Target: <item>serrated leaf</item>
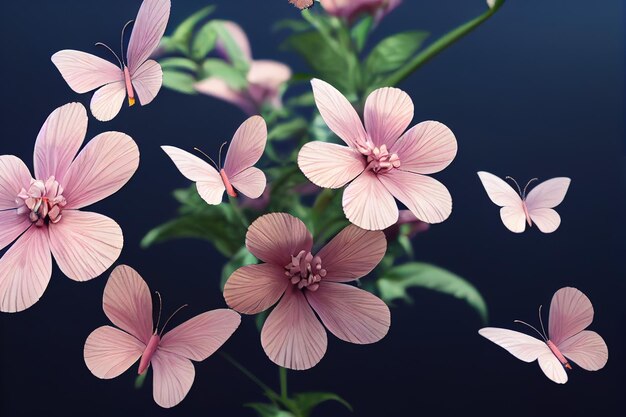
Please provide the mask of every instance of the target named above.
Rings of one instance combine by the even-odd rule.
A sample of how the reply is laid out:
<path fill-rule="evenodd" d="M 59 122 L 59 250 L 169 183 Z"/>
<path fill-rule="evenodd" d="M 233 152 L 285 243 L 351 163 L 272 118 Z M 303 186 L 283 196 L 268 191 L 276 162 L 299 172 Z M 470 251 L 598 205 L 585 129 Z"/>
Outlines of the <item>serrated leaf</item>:
<path fill-rule="evenodd" d="M 215 46 L 217 38 L 217 33 L 213 26 L 213 22 L 208 22 L 202 26 L 202 27 L 196 34 L 193 40 L 191 48 L 191 53 L 192 57 L 196 60 L 200 60 L 207 56 L 207 54 L 213 50 Z"/>
<path fill-rule="evenodd" d="M 384 39 L 374 47 L 368 56 L 365 62 L 366 72 L 371 75 L 375 75 L 387 73 L 396 70 L 406 63 L 419 49 L 424 41 L 430 35 L 426 32 L 418 31 L 409 31 L 395 34 Z"/>
<path fill-rule="evenodd" d="M 465 301 L 478 312 L 483 322 L 487 322 L 488 314 L 487 305 L 479 292 L 472 284 L 455 274 L 439 267 L 426 263 L 412 262 L 391 268 L 378 278 L 377 285 L 381 297 L 385 302 L 390 303 L 398 299 L 402 299 L 410 303 L 411 299 L 407 292 L 408 288 L 425 288 L 454 296 Z"/>
<path fill-rule="evenodd" d="M 190 44 L 196 25 L 201 21 L 208 16 L 215 10 L 216 6 L 211 5 L 201 9 L 190 16 L 181 23 L 177 27 L 169 38 L 172 43 L 176 45 L 183 53 L 189 53 L 190 48 Z"/>
<path fill-rule="evenodd" d="M 197 94 L 194 86 L 196 82 L 195 77 L 187 73 L 179 71 L 173 70 L 163 70 L 163 86 L 178 92 L 186 94 Z"/>

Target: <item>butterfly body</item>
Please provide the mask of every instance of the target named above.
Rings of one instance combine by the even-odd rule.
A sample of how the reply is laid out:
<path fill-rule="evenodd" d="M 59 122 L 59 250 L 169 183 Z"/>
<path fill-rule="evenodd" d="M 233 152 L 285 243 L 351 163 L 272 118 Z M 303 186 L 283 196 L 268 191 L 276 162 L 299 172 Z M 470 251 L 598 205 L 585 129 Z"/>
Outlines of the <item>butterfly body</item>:
<path fill-rule="evenodd" d="M 138 374 L 143 374 L 149 366 L 150 362 L 158 348 L 161 340 L 160 336 L 155 332 L 151 337 L 148 342 L 145 349 L 142 354 L 138 370 Z"/>
<path fill-rule="evenodd" d="M 563 355 L 558 348 L 551 340 L 547 340 L 546 344 L 551 351 L 564 367 L 570 370 L 572 369 L 571 365 L 570 365 L 568 360 Z"/>
<path fill-rule="evenodd" d="M 124 77 L 126 90 L 128 98 L 128 102 L 131 107 L 135 104 L 134 90 L 133 89 L 132 82 L 130 74 L 130 72 L 127 66 L 124 66 L 123 73 L 124 71 Z"/>
<path fill-rule="evenodd" d="M 220 175 L 224 184 L 224 186 L 228 195 L 232 197 L 237 197 L 237 194 L 229 180 L 227 175 L 224 169 L 220 169 Z"/>

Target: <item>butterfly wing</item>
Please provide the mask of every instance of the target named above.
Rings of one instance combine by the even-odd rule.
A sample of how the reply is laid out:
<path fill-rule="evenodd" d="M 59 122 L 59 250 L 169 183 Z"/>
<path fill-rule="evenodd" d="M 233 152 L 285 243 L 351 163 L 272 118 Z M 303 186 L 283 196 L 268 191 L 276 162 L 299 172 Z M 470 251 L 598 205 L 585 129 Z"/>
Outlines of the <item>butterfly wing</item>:
<path fill-rule="evenodd" d="M 182 174 L 190 180 L 196 182 L 196 186 L 199 194 L 208 204 L 216 205 L 221 203 L 225 187 L 220 175 L 213 167 L 199 158 L 187 152 L 175 147 L 169 146 L 162 146 L 162 148 L 171 159 Z"/>
<path fill-rule="evenodd" d="M 89 370 L 97 377 L 103 379 L 110 379 L 118 376 L 124 372 L 138 360 L 146 346 L 146 345 L 133 336 L 125 332 L 110 326 L 102 326 L 91 333 L 86 340 L 84 348 L 84 360 Z"/>
<path fill-rule="evenodd" d="M 203 313 L 185 322 L 163 336 L 158 349 L 154 355 L 151 362 L 154 374 L 153 395 L 155 402 L 165 408 L 173 407 L 183 400 L 189 391 L 193 383 L 195 372 L 193 365 L 190 360 L 201 361 L 209 357 L 230 337 L 240 324 L 240 317 L 238 313 L 228 309 L 220 309 Z"/>
<path fill-rule="evenodd" d="M 160 65 L 155 60 L 146 60 L 131 76 L 131 81 L 139 99 L 141 105 L 147 105 L 156 97 L 162 85 L 163 73 Z"/>
<path fill-rule="evenodd" d="M 593 307 L 588 297 L 578 289 L 571 287 L 565 287 L 558 290 L 553 297 L 550 304 L 548 333 L 551 341 L 558 346 L 567 339 L 581 332 L 592 323 L 594 312 Z"/>
<path fill-rule="evenodd" d="M 263 118 L 259 116 L 252 116 L 243 123 L 237 130 L 229 147 L 224 166 L 224 170 L 232 185 L 238 190 L 250 198 L 257 198 L 262 194 L 265 189 L 266 183 L 266 178 L 262 171 L 252 166 L 261 158 L 264 151 L 267 139 L 267 127 Z"/>
<path fill-rule="evenodd" d="M 127 59 L 129 71 L 132 77 L 150 56 L 158 46 L 164 34 L 166 28 L 170 13 L 171 4 L 170 0 L 144 0 L 139 10 L 128 45 Z"/>
<path fill-rule="evenodd" d="M 90 104 L 90 108 L 94 117 L 100 121 L 111 121 L 120 111 L 127 93 L 124 81 L 118 81 L 105 85 L 96 91 L 93 96 Z"/>
<path fill-rule="evenodd" d="M 563 200 L 571 182 L 569 178 L 561 177 L 548 180 L 538 185 L 529 192 L 526 198 L 525 203 L 531 220 L 536 224 L 540 231 L 547 233 L 552 233 L 560 226 L 560 216 L 553 208 L 559 205 Z"/>
<path fill-rule="evenodd" d="M 558 347 L 562 354 L 582 368 L 589 371 L 595 371 L 604 367 L 608 360 L 608 348 L 605 342 L 600 335 L 592 331 L 584 330 L 579 333 L 563 341 Z"/>
<path fill-rule="evenodd" d="M 487 172 L 481 171 L 477 173 L 489 197 L 493 203 L 501 207 L 500 214 L 504 225 L 511 231 L 515 233 L 522 233 L 525 229 L 526 218 L 521 197 L 518 194 L 512 187 L 503 180 L 496 176 Z"/>
<path fill-rule="evenodd" d="M 567 373 L 561 362 L 559 360 L 548 348 L 548 352 L 541 354 L 538 358 L 538 362 L 542 370 L 547 377 L 554 382 L 559 384 L 563 384 L 567 382 L 568 378 Z"/>
<path fill-rule="evenodd" d="M 123 71 L 117 66 L 103 59 L 91 54 L 74 50 L 62 50 L 55 54 L 50 58 L 72 90 L 80 94 L 88 92 L 104 85 L 124 80 Z"/>
<path fill-rule="evenodd" d="M 122 264 L 114 269 L 104 289 L 103 306 L 105 313 L 114 324 L 142 342 L 145 348 L 152 334 L 152 300 L 148 286 L 138 273 L 133 269 Z"/>

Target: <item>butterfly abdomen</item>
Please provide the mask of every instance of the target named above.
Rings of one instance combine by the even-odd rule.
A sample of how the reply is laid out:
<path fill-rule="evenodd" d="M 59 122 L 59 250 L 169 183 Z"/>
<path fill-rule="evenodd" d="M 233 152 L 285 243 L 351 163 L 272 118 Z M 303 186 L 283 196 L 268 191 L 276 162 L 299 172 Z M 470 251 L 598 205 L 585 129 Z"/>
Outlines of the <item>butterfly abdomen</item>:
<path fill-rule="evenodd" d="M 139 366 L 138 374 L 143 374 L 148 367 L 150 363 L 151 359 L 156 351 L 160 342 L 160 338 L 158 334 L 153 334 L 150 339 L 143 353 L 142 354 Z"/>
<path fill-rule="evenodd" d="M 228 177 L 223 169 L 220 170 L 220 175 L 222 179 L 228 195 L 232 197 L 237 197 L 237 194 L 235 190 L 229 180 Z"/>
<path fill-rule="evenodd" d="M 131 77 L 127 66 L 124 66 L 124 76 L 128 99 L 129 106 L 133 106 L 135 104 L 135 100 L 133 88 L 131 80 Z"/>
<path fill-rule="evenodd" d="M 555 344 L 550 340 L 548 340 L 547 343 L 548 346 L 552 352 L 563 365 L 564 367 L 568 369 L 572 369 L 572 368 L 568 361 L 563 355 Z"/>

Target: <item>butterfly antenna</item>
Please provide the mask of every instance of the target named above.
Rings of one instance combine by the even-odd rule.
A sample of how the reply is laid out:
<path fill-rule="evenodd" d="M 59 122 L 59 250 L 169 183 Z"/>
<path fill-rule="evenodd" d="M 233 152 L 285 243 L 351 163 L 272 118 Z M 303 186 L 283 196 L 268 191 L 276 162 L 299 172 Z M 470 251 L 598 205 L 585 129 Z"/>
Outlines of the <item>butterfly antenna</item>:
<path fill-rule="evenodd" d="M 155 292 L 159 299 L 159 312 L 157 322 L 155 328 L 155 333 L 160 323 L 162 308 L 162 299 L 160 293 L 157 291 L 155 291 Z"/>
<path fill-rule="evenodd" d="M 124 26 L 121 32 L 121 38 L 120 42 L 122 59 L 124 58 L 124 37 L 125 31 L 128 26 L 134 22 L 134 20 L 129 20 Z"/>
<path fill-rule="evenodd" d="M 122 62 L 116 53 L 107 45 L 101 42 L 98 42 L 94 45 L 97 46 L 102 46 L 109 50 L 115 57 L 117 60 L 119 64 L 121 69 L 123 70 L 123 66 Z"/>
<path fill-rule="evenodd" d="M 547 333 L 546 333 L 542 318 L 542 314 L 541 313 L 542 309 L 542 305 L 539 306 L 539 311 L 538 313 L 542 331 L 546 340 L 548 339 Z"/>
<path fill-rule="evenodd" d="M 510 176 L 506 176 L 505 179 L 512 180 L 515 184 L 517 187 L 518 191 L 520 195 L 521 196 L 522 196 L 522 192 L 520 187 L 516 180 L 512 177 Z"/>
<path fill-rule="evenodd" d="M 169 322 L 179 311 L 188 306 L 188 304 L 184 304 L 175 311 L 167 320 L 164 325 L 159 334 L 159 338 L 162 335 L 166 327 Z"/>
<path fill-rule="evenodd" d="M 547 339 L 533 326 L 523 321 L 519 320 L 514 320 L 515 323 L 520 323 L 525 325 L 529 327 L 539 334 L 542 339 L 547 342 Z"/>
<path fill-rule="evenodd" d="M 219 170 L 221 170 L 221 156 L 223 147 L 229 142 L 225 142 L 220 146 L 218 159 L 219 165 L 218 171 Z"/>
<path fill-rule="evenodd" d="M 213 159 L 204 152 L 198 148 L 196 147 L 194 147 L 194 150 L 200 153 L 210 160 L 219 172 L 220 169 Z"/>
<path fill-rule="evenodd" d="M 526 196 L 526 192 L 529 185 L 534 181 L 538 181 L 538 178 L 531 178 L 533 179 L 529 180 L 525 187 L 523 191 L 523 198 L 524 200 Z"/>

